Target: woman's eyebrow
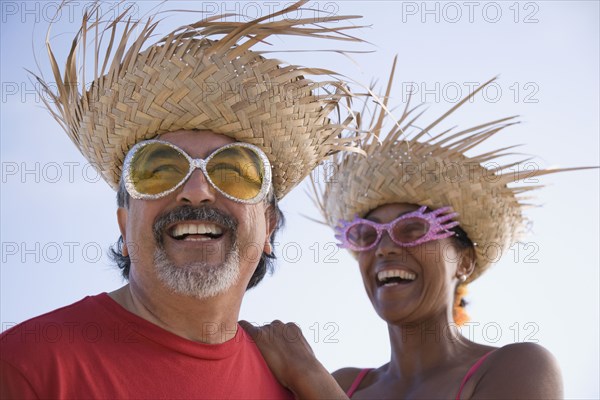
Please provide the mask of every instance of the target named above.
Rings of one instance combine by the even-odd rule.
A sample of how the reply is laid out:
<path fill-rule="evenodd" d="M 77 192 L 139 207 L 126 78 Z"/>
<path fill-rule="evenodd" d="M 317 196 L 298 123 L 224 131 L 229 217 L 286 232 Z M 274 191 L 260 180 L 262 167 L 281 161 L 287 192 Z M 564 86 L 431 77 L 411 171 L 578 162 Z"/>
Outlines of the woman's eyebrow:
<path fill-rule="evenodd" d="M 381 223 L 380 219 L 379 219 L 376 217 L 370 217 L 368 214 L 364 219 L 370 220 L 370 221 L 378 223 Z M 413 211 L 408 211 L 402 212 L 395 216 L 393 219 L 394 220 L 404 215 L 417 211 L 418 210 L 411 210 Z"/>

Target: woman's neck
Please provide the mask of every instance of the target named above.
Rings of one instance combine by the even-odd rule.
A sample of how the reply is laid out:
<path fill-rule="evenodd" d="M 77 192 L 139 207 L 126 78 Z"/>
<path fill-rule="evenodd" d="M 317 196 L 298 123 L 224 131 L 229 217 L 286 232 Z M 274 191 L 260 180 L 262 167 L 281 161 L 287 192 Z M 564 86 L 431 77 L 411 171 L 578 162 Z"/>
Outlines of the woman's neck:
<path fill-rule="evenodd" d="M 442 368 L 451 364 L 455 365 L 457 361 L 467 356 L 476 345 L 461 335 L 459 327 L 445 317 L 441 317 L 431 320 L 408 324 L 388 324 L 388 329 L 391 346 L 391 357 L 388 372 L 405 380 L 416 379 L 421 379 L 430 372 Z"/>

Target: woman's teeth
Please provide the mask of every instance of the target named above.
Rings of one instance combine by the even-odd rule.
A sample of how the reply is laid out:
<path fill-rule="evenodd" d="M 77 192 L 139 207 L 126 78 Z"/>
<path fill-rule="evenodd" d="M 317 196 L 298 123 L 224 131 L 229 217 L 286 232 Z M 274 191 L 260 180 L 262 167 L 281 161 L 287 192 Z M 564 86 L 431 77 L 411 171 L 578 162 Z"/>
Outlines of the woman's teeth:
<path fill-rule="evenodd" d="M 414 281 L 416 278 L 416 274 L 404 270 L 396 269 L 387 270 L 381 271 L 377 273 L 377 278 L 378 284 L 383 285 L 392 285 Z"/>

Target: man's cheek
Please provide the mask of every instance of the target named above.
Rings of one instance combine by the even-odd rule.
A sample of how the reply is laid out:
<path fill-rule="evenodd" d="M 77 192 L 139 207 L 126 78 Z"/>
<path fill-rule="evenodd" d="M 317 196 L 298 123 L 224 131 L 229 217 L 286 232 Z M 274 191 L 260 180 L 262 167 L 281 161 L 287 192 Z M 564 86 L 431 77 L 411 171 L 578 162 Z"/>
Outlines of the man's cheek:
<path fill-rule="evenodd" d="M 245 262 L 249 264 L 255 265 L 259 262 L 263 252 L 263 246 L 256 242 L 249 242 L 240 247 L 240 261 Z"/>

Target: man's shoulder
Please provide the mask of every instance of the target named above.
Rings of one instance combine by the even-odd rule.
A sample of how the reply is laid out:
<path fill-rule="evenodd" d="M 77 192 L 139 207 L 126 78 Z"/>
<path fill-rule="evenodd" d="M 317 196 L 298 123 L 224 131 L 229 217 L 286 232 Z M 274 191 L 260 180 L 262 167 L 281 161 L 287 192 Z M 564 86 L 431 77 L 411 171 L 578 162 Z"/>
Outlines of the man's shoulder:
<path fill-rule="evenodd" d="M 47 345 L 57 344 L 75 338 L 77 330 L 80 330 L 83 325 L 88 324 L 93 320 L 98 318 L 98 310 L 101 306 L 101 300 L 104 294 L 93 296 L 88 296 L 76 302 L 24 321 L 4 331 L 0 336 L 0 345 L 3 360 L 14 352 L 21 353 L 26 347 L 31 351 L 39 351 L 41 347 L 48 347 Z"/>
<path fill-rule="evenodd" d="M 8 335 L 14 330 L 24 329 L 33 325 L 44 323 L 59 322 L 67 322 L 75 317 L 87 315 L 91 309 L 99 307 L 100 302 L 99 300 L 106 294 L 100 294 L 93 296 L 87 296 L 82 299 L 75 302 L 29 319 L 9 328 L 0 335 L 3 338 Z"/>
<path fill-rule="evenodd" d="M 27 397 L 56 398 L 61 397 L 75 398 L 86 392 L 88 396 L 113 398 L 118 396 L 109 391 L 114 380 L 96 385 L 89 377 L 90 372 L 89 367 L 103 358 L 113 361 L 114 348 L 109 347 L 113 342 L 121 350 L 127 346 L 115 332 L 122 335 L 125 330 L 118 330 L 114 322 L 119 320 L 113 314 L 109 296 L 104 293 L 99 295 L 86 297 L 76 302 L 30 319 L 18 324 L 0 334 L 0 387 L 7 390 L 9 394 L 16 393 L 16 398 Z M 0 395 L 6 394 L 0 388 Z"/>

